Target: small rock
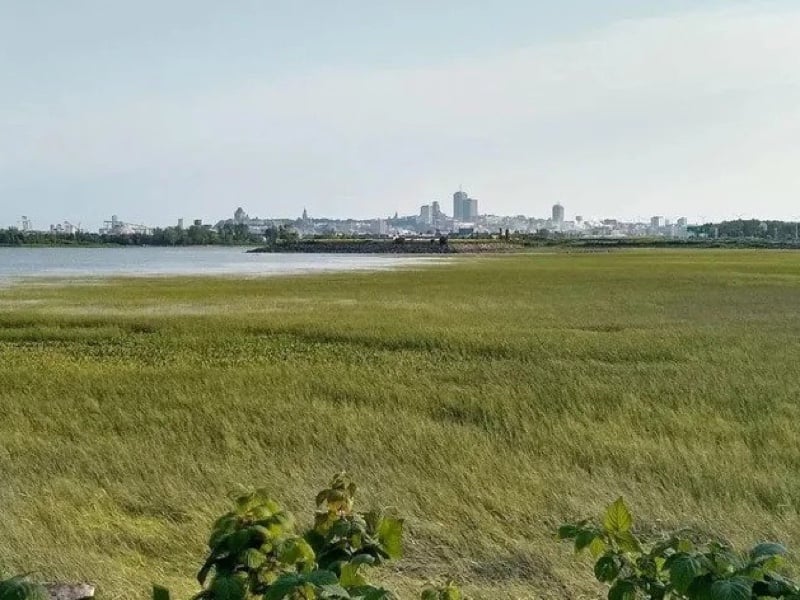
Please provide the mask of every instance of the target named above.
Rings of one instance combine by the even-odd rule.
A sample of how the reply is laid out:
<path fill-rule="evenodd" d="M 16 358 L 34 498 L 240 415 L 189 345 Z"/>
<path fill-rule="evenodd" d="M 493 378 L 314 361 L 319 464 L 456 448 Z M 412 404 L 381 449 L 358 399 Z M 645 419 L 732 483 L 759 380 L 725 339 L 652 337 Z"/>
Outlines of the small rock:
<path fill-rule="evenodd" d="M 44 586 L 47 590 L 51 600 L 84 600 L 88 598 L 93 598 L 95 593 L 95 587 L 91 585 L 83 583 L 72 584 L 68 583 L 45 583 Z"/>

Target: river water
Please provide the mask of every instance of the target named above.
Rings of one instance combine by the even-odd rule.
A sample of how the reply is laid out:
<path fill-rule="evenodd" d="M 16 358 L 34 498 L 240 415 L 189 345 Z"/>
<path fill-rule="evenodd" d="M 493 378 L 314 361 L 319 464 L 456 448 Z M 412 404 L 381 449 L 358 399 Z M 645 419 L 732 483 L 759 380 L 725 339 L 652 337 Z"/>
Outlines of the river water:
<path fill-rule="evenodd" d="M 70 278 L 167 275 L 222 275 L 261 276 L 336 271 L 381 270 L 439 260 L 431 257 L 354 254 L 287 254 L 247 253 L 245 248 L 233 247 L 190 247 L 168 248 L 164 247 L 74 248 L 61 247 L 51 248 L 22 247 L 18 248 L 0 248 L 0 281 L 12 281 L 34 277 Z"/>

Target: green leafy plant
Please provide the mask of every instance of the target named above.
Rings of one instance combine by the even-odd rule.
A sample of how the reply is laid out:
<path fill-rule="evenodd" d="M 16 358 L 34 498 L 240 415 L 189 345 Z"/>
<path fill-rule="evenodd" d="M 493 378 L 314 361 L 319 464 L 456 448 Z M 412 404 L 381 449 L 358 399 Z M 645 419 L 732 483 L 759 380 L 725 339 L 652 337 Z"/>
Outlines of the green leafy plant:
<path fill-rule="evenodd" d="M 0 582 L 0 600 L 49 600 L 49 595 L 46 589 L 41 585 L 30 580 L 25 576 L 15 576 Z"/>
<path fill-rule="evenodd" d="M 421 600 L 469 600 L 451 580 L 449 580 L 442 585 L 438 585 L 434 583 L 428 583 L 423 589 L 421 595 Z"/>
<path fill-rule="evenodd" d="M 316 553 L 319 566 L 350 577 L 357 577 L 359 569 L 365 565 L 377 565 L 387 560 L 401 557 L 403 521 L 379 511 L 358 513 L 353 510 L 357 486 L 348 479 L 346 473 L 339 473 L 332 480 L 329 487 L 318 493 L 316 499 L 317 509 L 314 526 L 305 536 Z"/>
<path fill-rule="evenodd" d="M 728 545 L 715 541 L 698 544 L 684 536 L 675 534 L 649 545 L 644 545 L 633 532 L 633 518 L 623 499 L 619 498 L 607 508 L 600 524 L 585 520 L 578 523 L 561 525 L 558 532 L 559 538 L 573 541 L 575 552 L 589 551 L 595 559 L 594 574 L 598 580 L 609 585 L 608 600 L 753 600 L 759 598 L 781 598 L 787 600 L 800 600 L 800 589 L 797 584 L 779 573 L 786 551 L 781 545 L 773 543 L 759 544 L 746 553 L 738 553 Z"/>
<path fill-rule="evenodd" d="M 356 513 L 353 509 L 356 486 L 341 472 L 316 497 L 317 510 L 313 528 L 298 536 L 292 517 L 262 489 L 235 499 L 233 509 L 215 521 L 208 543 L 209 554 L 197 577 L 204 589 L 195 596 L 195 600 L 246 600 L 252 598 L 301 600 L 328 599 L 377 600 L 395 598 L 390 591 L 368 584 L 362 569 L 401 556 L 402 520 L 378 512 Z M 168 600 L 168 591 L 154 586 L 153 600 Z"/>

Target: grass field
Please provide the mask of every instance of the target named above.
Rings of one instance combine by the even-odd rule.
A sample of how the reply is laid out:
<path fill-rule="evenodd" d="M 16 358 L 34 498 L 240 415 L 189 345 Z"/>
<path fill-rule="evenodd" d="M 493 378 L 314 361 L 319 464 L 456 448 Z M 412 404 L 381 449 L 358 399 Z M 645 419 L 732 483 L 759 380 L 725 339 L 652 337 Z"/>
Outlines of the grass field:
<path fill-rule="evenodd" d="M 396 506 L 409 519 L 405 558 L 379 576 L 410 598 L 427 578 L 450 574 L 477 598 L 575 598 L 596 593 L 588 565 L 552 538 L 560 520 L 598 513 L 606 503 L 623 494 L 646 531 L 686 524 L 744 543 L 770 538 L 800 547 L 800 253 L 708 250 L 533 255 L 463 259 L 425 269 L 241 280 L 204 278 L 103 281 L 69 285 L 27 284 L 0 290 L 0 571 L 36 571 L 47 577 L 96 581 L 103 598 L 146 598 L 152 581 L 167 584 L 182 598 L 197 590 L 194 580 L 212 519 L 226 508 L 230 492 L 265 485 L 302 520 L 312 514 L 313 493 L 344 467 L 361 483 L 364 505 Z"/>

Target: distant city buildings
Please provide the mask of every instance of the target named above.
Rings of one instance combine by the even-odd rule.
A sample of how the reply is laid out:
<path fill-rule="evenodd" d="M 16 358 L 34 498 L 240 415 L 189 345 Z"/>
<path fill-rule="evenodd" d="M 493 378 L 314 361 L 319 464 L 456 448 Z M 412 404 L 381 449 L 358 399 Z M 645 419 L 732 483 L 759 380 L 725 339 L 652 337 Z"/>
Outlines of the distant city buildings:
<path fill-rule="evenodd" d="M 563 206 L 559 203 L 552 206 L 552 221 L 554 225 L 560 226 L 564 222 L 565 216 L 565 211 Z"/>
<path fill-rule="evenodd" d="M 419 222 L 423 225 L 431 225 L 433 222 L 433 214 L 431 205 L 422 205 L 420 208 Z"/>
<path fill-rule="evenodd" d="M 477 219 L 478 213 L 478 203 L 476 199 L 470 198 L 464 191 L 460 190 L 453 194 L 453 219 L 457 222 L 472 222 Z"/>
<path fill-rule="evenodd" d="M 76 226 L 68 221 L 64 221 L 63 223 L 53 224 L 50 225 L 50 233 L 69 235 L 73 235 L 80 232 L 81 230 L 79 225 Z"/>
<path fill-rule="evenodd" d="M 249 233 L 259 235 L 263 235 L 269 230 L 275 228 L 275 222 L 271 219 L 264 219 L 251 217 L 244 211 L 242 207 L 238 207 L 235 211 L 232 219 L 228 219 L 217 222 L 214 228 L 219 231 L 225 227 L 238 226 L 246 226 Z"/>
<path fill-rule="evenodd" d="M 419 213 L 406 216 L 395 214 L 387 218 L 355 219 L 336 219 L 312 217 L 304 207 L 300 217 L 263 219 L 252 217 L 241 207 L 236 208 L 231 218 L 220 220 L 213 226 L 197 219 L 192 222 L 192 227 L 215 231 L 226 236 L 243 235 L 243 229 L 256 240 L 260 235 L 264 240 L 274 235 L 276 231 L 288 232 L 301 237 L 326 236 L 427 236 L 434 237 L 442 235 L 465 236 L 504 236 L 505 232 L 523 234 L 548 236 L 553 235 L 591 238 L 612 237 L 657 237 L 682 238 L 701 234 L 697 228 L 689 227 L 686 217 L 677 218 L 672 223 L 662 215 L 653 216 L 646 222 L 624 222 L 614 218 L 592 219 L 577 214 L 573 220 L 567 220 L 565 207 L 560 203 L 552 204 L 550 216 L 542 218 L 514 215 L 478 214 L 478 201 L 461 189 L 452 194 L 453 216 L 444 213 L 438 200 L 420 206 Z M 154 228 L 146 225 L 124 222 L 115 215 L 99 229 L 99 234 L 119 236 L 154 233 Z M 65 222 L 49 226 L 52 234 L 72 235 L 81 231 L 80 225 Z M 33 232 L 32 222 L 24 215 L 14 228 L 26 232 Z M 177 220 L 177 229 L 182 230 L 185 222 L 182 218 Z"/>
<path fill-rule="evenodd" d="M 98 231 L 102 235 L 110 235 L 121 236 L 138 234 L 147 235 L 152 234 L 153 228 L 145 225 L 128 223 L 121 221 L 116 215 L 112 215 L 111 221 L 104 221 L 104 226 Z"/>

